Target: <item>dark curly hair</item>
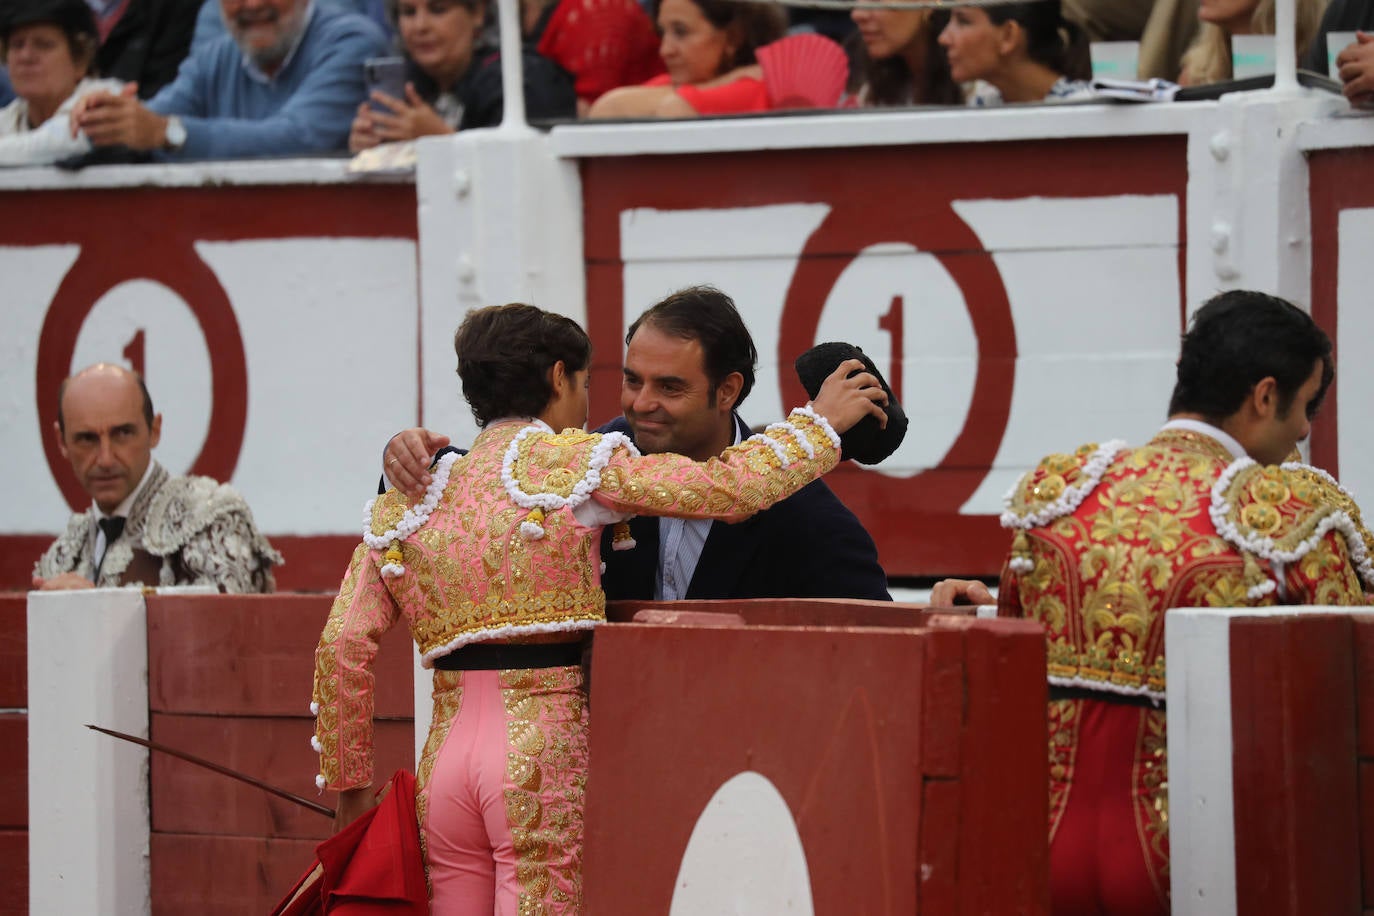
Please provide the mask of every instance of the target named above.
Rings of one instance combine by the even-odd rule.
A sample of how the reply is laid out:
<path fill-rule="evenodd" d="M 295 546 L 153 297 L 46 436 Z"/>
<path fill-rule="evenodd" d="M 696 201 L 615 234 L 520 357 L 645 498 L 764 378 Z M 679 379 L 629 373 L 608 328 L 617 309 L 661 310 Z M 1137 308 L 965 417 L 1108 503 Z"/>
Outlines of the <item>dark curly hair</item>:
<path fill-rule="evenodd" d="M 756 63 L 756 50 L 783 37 L 787 27 L 787 18 L 782 8 L 774 3 L 739 0 L 691 0 L 713 26 L 728 32 L 734 47 L 733 54 L 722 60 L 717 76 L 736 68 Z M 654 0 L 654 20 L 656 24 L 662 0 Z"/>
<path fill-rule="evenodd" d="M 1315 415 L 1334 376 L 1331 341 L 1307 313 L 1283 299 L 1255 291 L 1233 290 L 1214 297 L 1198 310 L 1189 331 L 1184 335 L 1177 370 L 1177 380 L 1168 413 L 1196 413 L 1215 425 L 1236 412 L 1257 383 L 1268 376 L 1277 381 L 1279 415 L 1286 416 L 1300 388 L 1309 379 L 1318 360 L 1323 365 L 1320 391 L 1308 406 L 1309 419 Z"/>
<path fill-rule="evenodd" d="M 711 384 L 708 404 L 715 407 L 718 388 L 731 373 L 742 375 L 742 386 L 735 403 L 736 410 L 742 404 L 754 386 L 758 350 L 732 298 L 713 286 L 699 285 L 678 290 L 645 311 L 630 326 L 625 338 L 627 347 L 641 326 L 651 327 L 671 337 L 698 341 L 702 348 L 704 368 Z"/>
<path fill-rule="evenodd" d="M 553 396 L 551 370 L 561 360 L 569 373 L 587 369 L 591 356 L 591 342 L 584 330 L 570 318 L 526 304 L 514 303 L 471 310 L 456 332 L 454 342 L 463 392 L 479 427 L 503 417 L 536 417 L 544 411 Z"/>

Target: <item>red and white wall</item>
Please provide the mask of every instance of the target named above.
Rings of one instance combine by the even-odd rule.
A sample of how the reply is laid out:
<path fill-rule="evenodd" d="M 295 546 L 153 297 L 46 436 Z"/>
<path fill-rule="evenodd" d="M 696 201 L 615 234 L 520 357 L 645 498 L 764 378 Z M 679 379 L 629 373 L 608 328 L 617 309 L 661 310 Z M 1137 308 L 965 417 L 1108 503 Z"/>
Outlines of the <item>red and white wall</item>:
<path fill-rule="evenodd" d="M 196 471 L 232 481 L 252 503 L 260 526 L 287 555 L 282 588 L 334 588 L 378 469 L 381 446 L 392 432 L 419 421 L 465 442 L 475 432 L 453 373 L 452 332 L 470 306 L 525 299 L 585 320 L 596 345 L 592 422 L 615 416 L 624 330 L 641 310 L 680 285 L 712 282 L 736 298 L 760 350 L 759 384 L 742 411 L 750 422 L 767 422 L 804 398 L 790 361 L 814 342 L 842 338 L 862 345 L 894 384 L 913 422 L 906 444 L 880 469 L 845 466 L 831 481 L 874 534 L 892 576 L 996 572 L 1006 542 L 995 521 L 1002 495 L 1020 472 L 1046 453 L 1116 437 L 1143 441 L 1164 418 L 1179 334 L 1190 311 L 1217 290 L 1242 285 L 1281 293 L 1309 307 L 1343 347 L 1336 396 L 1313 435 L 1312 455 L 1360 494 L 1374 491 L 1359 411 L 1374 378 L 1348 343 L 1369 338 L 1359 301 L 1374 235 L 1374 196 L 1366 192 L 1368 121 L 1331 116 L 1339 100 L 1254 94 L 1208 104 L 828 115 L 704 123 L 563 126 L 546 135 L 483 131 L 424 143 L 414 184 L 349 181 L 340 162 L 280 162 L 93 169 L 75 176 L 38 169 L 0 174 L 0 258 L 9 331 L 0 370 L 4 515 L 0 520 L 0 587 L 24 588 L 32 561 L 84 500 L 57 452 L 51 431 L 58 380 L 93 360 L 124 360 L 144 369 L 165 424 L 158 456 L 173 472 Z"/>

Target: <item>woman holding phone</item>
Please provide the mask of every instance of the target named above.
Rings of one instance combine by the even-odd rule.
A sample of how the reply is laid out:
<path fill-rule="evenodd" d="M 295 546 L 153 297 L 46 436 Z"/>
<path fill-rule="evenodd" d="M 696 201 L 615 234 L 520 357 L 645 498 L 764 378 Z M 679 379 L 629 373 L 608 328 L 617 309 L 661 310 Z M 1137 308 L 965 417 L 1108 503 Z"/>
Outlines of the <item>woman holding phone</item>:
<path fill-rule="evenodd" d="M 370 100 L 360 105 L 350 133 L 349 148 L 355 153 L 384 142 L 411 140 L 424 136 L 448 134 L 467 128 L 496 126 L 502 120 L 503 90 L 499 52 L 479 43 L 486 7 L 480 0 L 388 0 L 388 9 L 396 26 L 404 52 L 407 79 L 399 97 L 375 88 Z M 524 49 L 522 62 L 526 108 L 529 118 L 575 118 L 577 107 L 572 80 L 564 70 L 531 50 Z"/>
<path fill-rule="evenodd" d="M 870 414 L 886 422 L 884 389 L 857 358 L 843 362 L 828 376 L 811 404 L 706 462 L 668 453 L 641 456 L 625 435 L 585 433 L 591 344 L 584 330 L 566 317 L 519 303 L 470 311 L 456 334 L 457 372 L 480 431 L 467 454 L 440 457 L 424 497 L 417 502 L 394 488 L 367 505 L 364 535 L 329 614 L 317 651 L 313 694 L 320 787 L 338 791 L 338 830 L 373 804 L 373 663 L 382 634 L 404 621 L 434 677 L 432 726 L 417 769 L 416 809 L 434 913 L 458 916 L 525 913 L 572 914 L 582 912 L 581 865 L 588 726 L 581 662 L 583 635 L 605 619 L 599 557 L 601 530 L 613 524 L 622 543 L 632 514 L 741 520 L 783 499 L 838 464 L 842 433 Z"/>

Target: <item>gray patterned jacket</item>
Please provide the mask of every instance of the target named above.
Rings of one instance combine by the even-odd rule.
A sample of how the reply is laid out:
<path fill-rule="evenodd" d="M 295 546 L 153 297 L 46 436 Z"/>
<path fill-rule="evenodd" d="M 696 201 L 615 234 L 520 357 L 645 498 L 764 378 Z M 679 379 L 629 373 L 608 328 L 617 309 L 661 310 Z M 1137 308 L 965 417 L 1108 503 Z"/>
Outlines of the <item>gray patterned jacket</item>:
<path fill-rule="evenodd" d="M 125 584 L 124 577 L 141 553 L 157 564 L 157 582 L 141 584 L 174 585 L 210 585 L 231 593 L 271 592 L 275 585 L 270 568 L 284 561 L 257 528 L 245 500 L 233 489 L 210 478 L 197 476 L 173 477 L 155 461 L 152 474 L 130 509 L 124 532 L 107 550 L 97 587 L 115 587 Z M 46 578 L 73 571 L 91 580 L 94 573 L 94 550 L 98 515 L 94 507 L 72 516 L 66 529 L 36 563 L 34 575 Z"/>

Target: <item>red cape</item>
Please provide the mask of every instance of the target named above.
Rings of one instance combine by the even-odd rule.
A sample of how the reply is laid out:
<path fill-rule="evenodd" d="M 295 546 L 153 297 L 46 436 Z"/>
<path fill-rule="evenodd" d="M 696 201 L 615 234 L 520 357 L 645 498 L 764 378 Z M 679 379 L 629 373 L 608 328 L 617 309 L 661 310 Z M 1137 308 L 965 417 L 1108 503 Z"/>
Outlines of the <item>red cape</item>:
<path fill-rule="evenodd" d="M 397 770 L 388 784 L 390 789 L 380 803 L 316 848 L 317 860 L 274 910 L 272 916 L 362 916 L 366 914 L 429 914 L 429 905 L 415 809 L 415 778 L 410 772 Z"/>

